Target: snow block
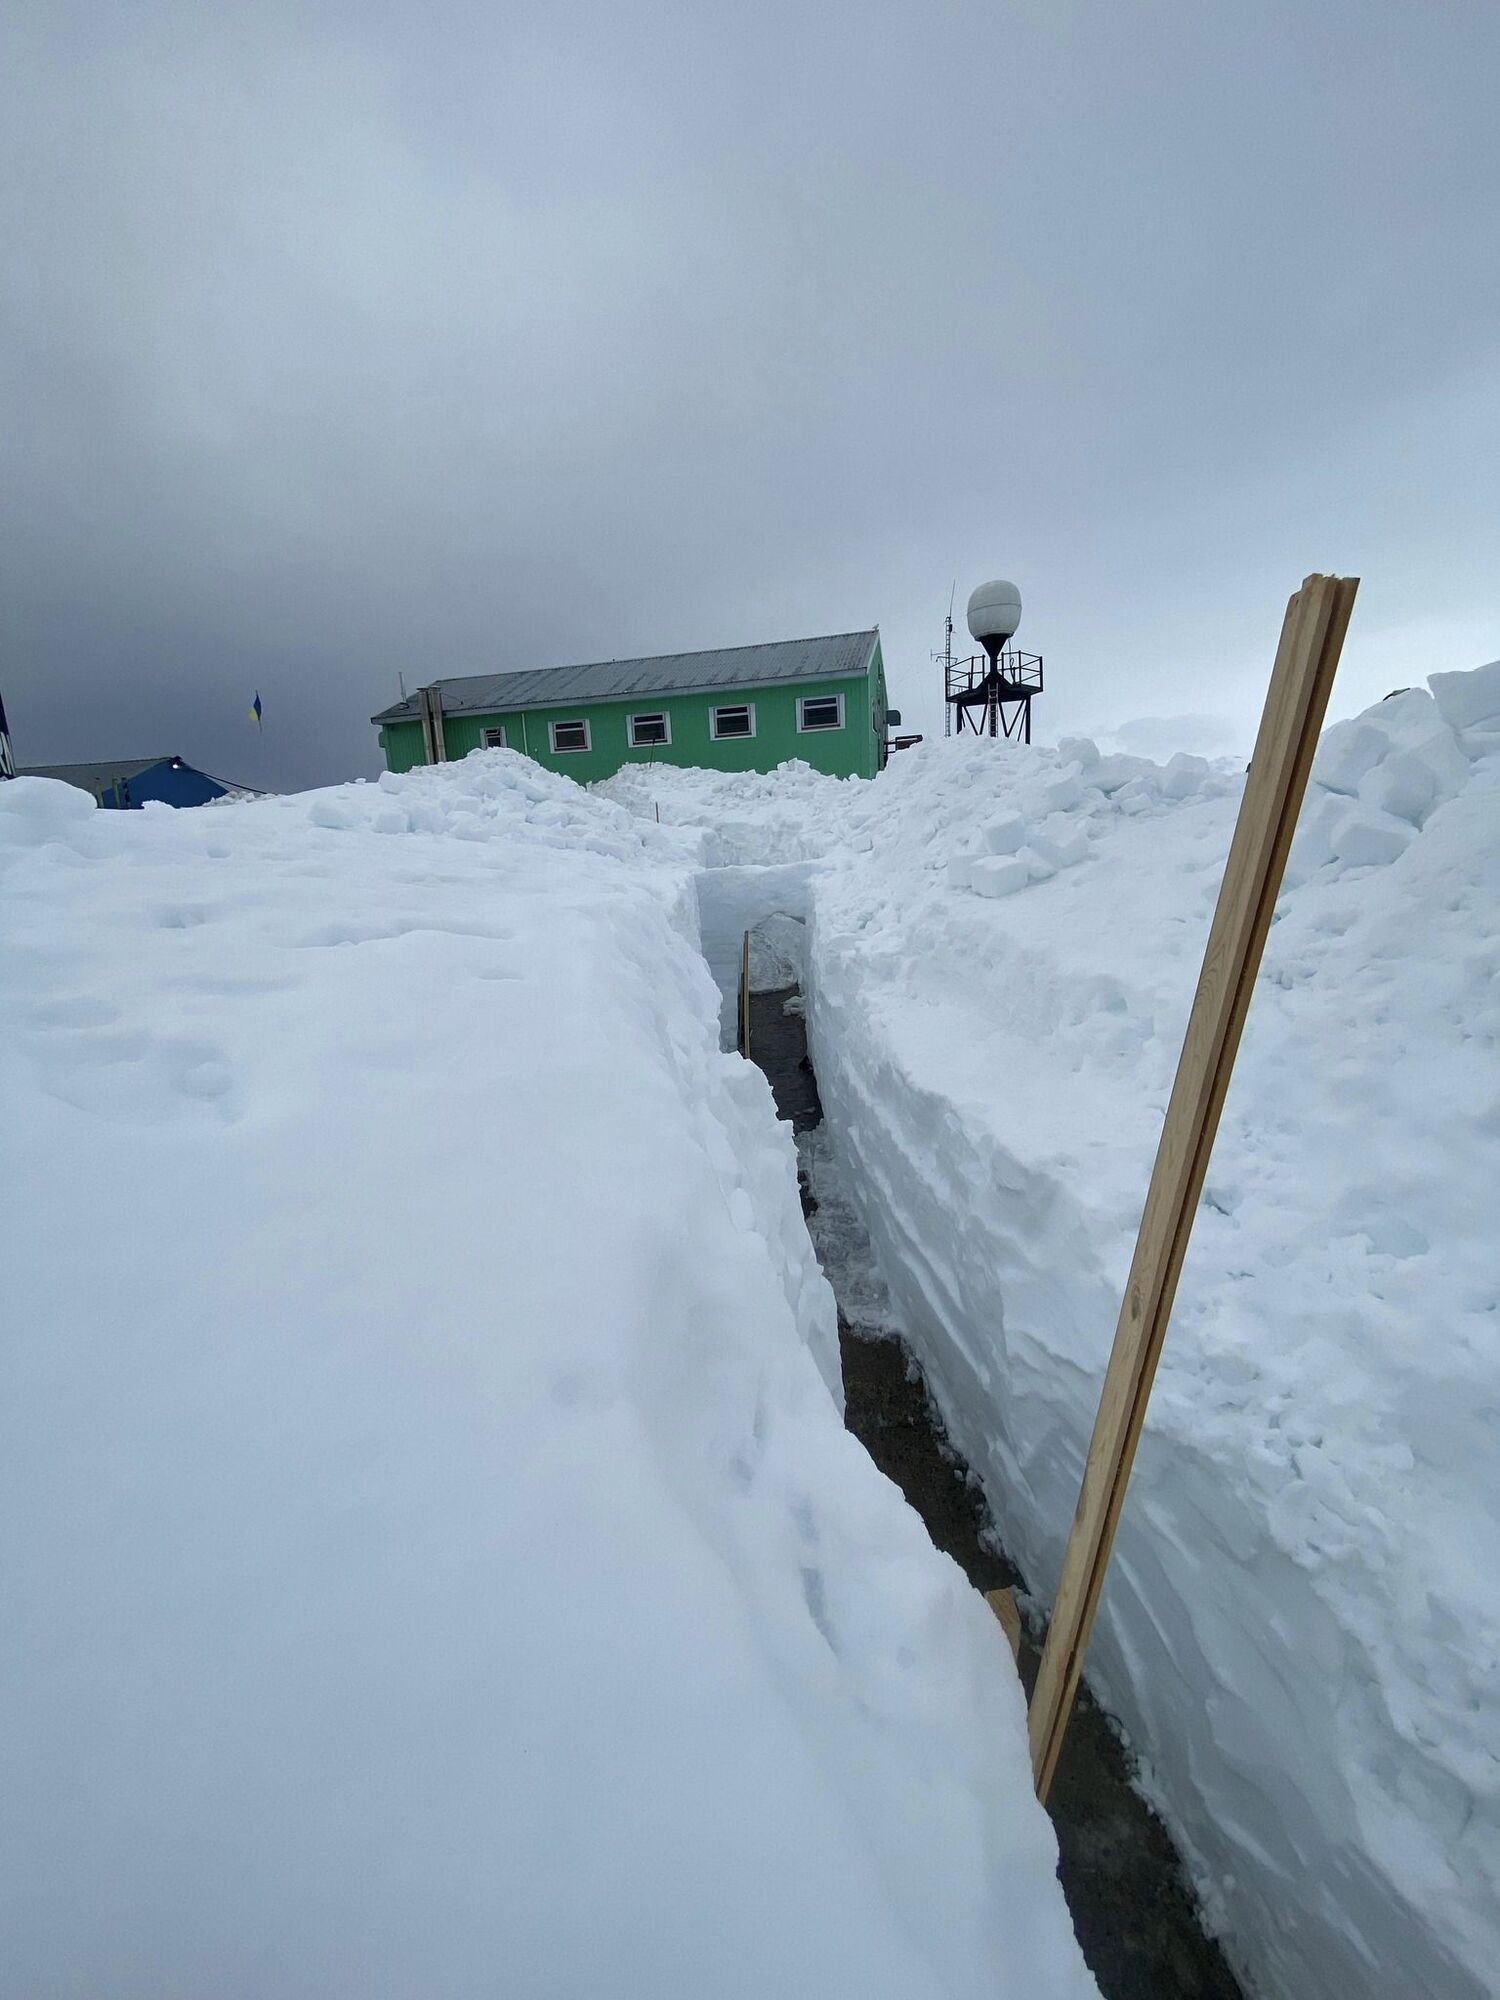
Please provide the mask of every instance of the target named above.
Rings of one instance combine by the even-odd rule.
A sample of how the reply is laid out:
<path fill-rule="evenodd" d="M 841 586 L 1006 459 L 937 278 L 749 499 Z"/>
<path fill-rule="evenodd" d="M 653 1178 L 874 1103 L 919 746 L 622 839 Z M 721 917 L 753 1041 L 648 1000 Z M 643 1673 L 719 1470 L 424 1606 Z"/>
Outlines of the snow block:
<path fill-rule="evenodd" d="M 1085 796 L 1085 787 L 1078 774 L 1065 772 L 1043 786 L 1041 790 L 1041 801 L 1047 811 L 1070 811 L 1082 803 Z"/>
<path fill-rule="evenodd" d="M 1334 857 L 1348 867 L 1385 865 L 1399 857 L 1413 837 L 1410 827 L 1388 816 L 1377 817 L 1372 813 L 1355 808 L 1346 813 L 1331 832 L 1330 843 Z"/>
<path fill-rule="evenodd" d="M 1064 760 L 1076 763 L 1083 772 L 1091 772 L 1101 763 L 1101 754 L 1096 743 L 1091 739 L 1084 737 L 1062 739 L 1058 746 L 1058 754 Z"/>
<path fill-rule="evenodd" d="M 1086 860 L 1090 850 L 1088 836 L 1082 827 L 1070 822 L 1066 815 L 1058 815 L 1030 836 L 1029 849 L 1047 861 L 1053 870 L 1069 867 Z"/>
<path fill-rule="evenodd" d="M 1357 719 L 1336 725 L 1326 732 L 1312 766 L 1313 781 L 1335 793 L 1354 796 L 1380 813 L 1388 813 L 1419 826 L 1436 806 L 1457 795 L 1468 781 L 1469 760 L 1436 701 L 1423 690 L 1411 689 L 1388 698 Z"/>
<path fill-rule="evenodd" d="M 979 894 L 991 898 L 1007 896 L 1028 885 L 1033 878 L 1029 860 L 1018 855 L 1006 858 L 983 858 L 972 863 L 971 887 Z"/>
<path fill-rule="evenodd" d="M 1155 768 L 1148 760 L 1123 753 L 1101 756 L 1098 762 L 1090 771 L 1089 782 L 1108 795 L 1116 793 L 1145 773 Z"/>
<path fill-rule="evenodd" d="M 1431 764 L 1415 751 L 1398 751 L 1378 764 L 1361 779 L 1358 788 L 1358 799 L 1379 811 L 1393 815 L 1418 827 L 1437 797 L 1438 781 Z"/>
<path fill-rule="evenodd" d="M 1356 794 L 1360 781 L 1378 764 L 1388 747 L 1388 739 L 1366 716 L 1334 725 L 1324 733 L 1313 761 L 1311 775 L 1313 781 L 1331 791 L 1352 796 Z"/>
<path fill-rule="evenodd" d="M 1435 673 L 1428 678 L 1433 697 L 1444 720 L 1456 731 L 1484 728 L 1500 729 L 1500 661 L 1496 661 L 1469 672 Z"/>
<path fill-rule="evenodd" d="M 1344 820 L 1349 810 L 1348 800 L 1341 794 L 1314 787 L 1300 815 L 1284 875 L 1284 888 L 1299 886 L 1333 859 L 1332 837 L 1335 830 Z"/>
<path fill-rule="evenodd" d="M 985 827 L 983 835 L 986 847 L 992 855 L 1014 855 L 1026 841 L 1028 836 L 1027 823 L 1021 815 L 1012 813 L 997 819 Z"/>
<path fill-rule="evenodd" d="M 1211 775 L 1211 766 L 1206 758 L 1186 753 L 1176 753 L 1167 763 L 1161 784 L 1162 795 L 1167 798 L 1182 799 L 1192 796 L 1200 789 L 1203 781 Z"/>

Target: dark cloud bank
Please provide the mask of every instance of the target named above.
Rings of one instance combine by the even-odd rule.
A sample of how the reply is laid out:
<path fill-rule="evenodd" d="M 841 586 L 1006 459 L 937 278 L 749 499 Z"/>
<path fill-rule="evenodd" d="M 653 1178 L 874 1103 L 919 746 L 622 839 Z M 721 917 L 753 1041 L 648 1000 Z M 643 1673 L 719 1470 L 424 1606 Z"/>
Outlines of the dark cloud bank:
<path fill-rule="evenodd" d="M 0 670 L 22 761 L 174 750 L 228 777 L 295 787 L 376 768 L 369 714 L 406 680 L 880 624 L 907 722 L 941 728 L 930 665 L 951 583 L 1014 575 L 1028 603 L 1022 638 L 1048 655 L 1041 733 L 1182 713 L 1249 736 L 1287 591 L 1312 567 L 1365 576 L 1338 705 L 1500 652 L 1495 596 L 1500 440 L 1500 244 L 1494 80 L 1500 73 L 1500 11 L 1481 5 L 1190 5 L 608 6 L 107 5 L 14 9 L 3 55 L 4 552 Z M 267 710 L 263 743 L 244 714 L 257 687 Z"/>

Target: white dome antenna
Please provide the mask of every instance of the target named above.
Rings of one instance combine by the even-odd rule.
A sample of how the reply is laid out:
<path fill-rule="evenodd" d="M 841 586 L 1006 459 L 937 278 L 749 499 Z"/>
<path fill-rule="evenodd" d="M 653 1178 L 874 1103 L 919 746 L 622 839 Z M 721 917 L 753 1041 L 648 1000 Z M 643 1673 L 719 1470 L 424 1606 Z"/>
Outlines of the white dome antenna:
<path fill-rule="evenodd" d="M 1004 580 L 995 580 L 980 585 L 969 596 L 967 611 L 967 621 L 970 634 L 981 646 L 992 664 L 1018 629 L 1022 610 L 1020 594 L 1015 584 Z"/>
<path fill-rule="evenodd" d="M 1015 583 L 997 578 L 980 585 L 970 595 L 967 607 L 968 630 L 983 653 L 963 660 L 953 659 L 951 606 L 942 659 L 945 673 L 945 734 L 971 732 L 1031 742 L 1031 699 L 1042 690 L 1042 658 L 1008 649 L 1021 620 L 1021 596 Z"/>

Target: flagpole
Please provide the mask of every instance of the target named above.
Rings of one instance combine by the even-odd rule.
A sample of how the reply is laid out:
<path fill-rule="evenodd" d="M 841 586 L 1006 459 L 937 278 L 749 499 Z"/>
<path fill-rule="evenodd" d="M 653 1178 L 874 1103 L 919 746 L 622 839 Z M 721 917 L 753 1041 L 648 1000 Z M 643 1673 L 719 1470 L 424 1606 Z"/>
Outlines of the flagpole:
<path fill-rule="evenodd" d="M 268 789 L 266 778 L 266 757 L 263 720 L 263 705 L 257 688 L 249 714 L 257 726 L 259 741 L 258 764 L 258 775 L 261 781 L 259 789 L 263 795 Z"/>

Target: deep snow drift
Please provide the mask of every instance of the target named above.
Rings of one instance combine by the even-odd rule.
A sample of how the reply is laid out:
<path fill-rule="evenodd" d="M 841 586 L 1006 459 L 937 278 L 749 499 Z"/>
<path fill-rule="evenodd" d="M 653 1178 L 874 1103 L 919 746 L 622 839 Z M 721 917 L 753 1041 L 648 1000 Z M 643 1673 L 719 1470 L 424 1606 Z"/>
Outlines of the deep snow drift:
<path fill-rule="evenodd" d="M 435 772 L 209 812 L 106 814 L 61 784 L 0 785 L 0 1093 L 7 1326 L 0 1377 L 0 1956 L 6 1992 L 188 2000 L 231 1994 L 374 1996 L 1070 1996 L 1092 1994 L 1056 1880 L 1052 1831 L 1029 1794 L 1021 1695 L 993 1617 L 839 1423 L 835 1317 L 797 1205 L 793 1146 L 758 1072 L 718 1049 L 718 997 L 696 944 L 695 837 L 662 831 L 502 751 Z"/>
<path fill-rule="evenodd" d="M 1245 1975 L 1268 1996 L 1482 1996 L 1500 1963 L 1500 1275 L 1493 1204 L 1499 1179 L 1500 665 L 1403 694 L 1325 734 L 1196 1226 L 1091 1654 L 1089 1673 L 1146 1758 L 1145 1774 Z M 607 788 L 638 812 L 701 827 L 729 861 L 780 861 L 825 859 L 809 873 L 808 1021 L 830 1132 L 956 1443 L 976 1469 L 1040 1600 L 1051 1598 L 1153 1155 L 1242 784 L 1236 771 L 1182 755 L 1161 766 L 1075 742 L 1051 752 L 969 740 L 903 753 L 874 785 L 786 770 L 775 781 L 635 770 Z"/>

